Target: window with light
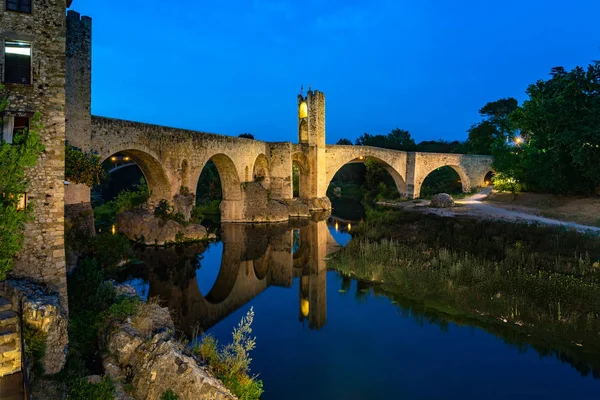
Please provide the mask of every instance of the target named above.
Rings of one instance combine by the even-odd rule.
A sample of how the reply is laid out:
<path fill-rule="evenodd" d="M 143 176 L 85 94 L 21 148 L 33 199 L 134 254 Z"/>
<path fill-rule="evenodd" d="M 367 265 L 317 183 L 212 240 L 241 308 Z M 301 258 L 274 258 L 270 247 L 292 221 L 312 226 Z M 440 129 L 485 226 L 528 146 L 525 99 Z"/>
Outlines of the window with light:
<path fill-rule="evenodd" d="M 31 43 L 20 41 L 5 41 L 5 62 L 4 83 L 31 84 Z"/>

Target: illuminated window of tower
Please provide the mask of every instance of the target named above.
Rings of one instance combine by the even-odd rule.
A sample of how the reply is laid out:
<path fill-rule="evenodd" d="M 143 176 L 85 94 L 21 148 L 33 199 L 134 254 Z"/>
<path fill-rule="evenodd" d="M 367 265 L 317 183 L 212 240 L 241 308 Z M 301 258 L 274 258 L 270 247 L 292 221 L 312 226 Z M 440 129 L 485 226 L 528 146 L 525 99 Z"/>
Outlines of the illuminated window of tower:
<path fill-rule="evenodd" d="M 300 105 L 299 110 L 299 118 L 307 118 L 308 111 L 307 108 L 307 104 L 306 102 L 302 102 Z"/>

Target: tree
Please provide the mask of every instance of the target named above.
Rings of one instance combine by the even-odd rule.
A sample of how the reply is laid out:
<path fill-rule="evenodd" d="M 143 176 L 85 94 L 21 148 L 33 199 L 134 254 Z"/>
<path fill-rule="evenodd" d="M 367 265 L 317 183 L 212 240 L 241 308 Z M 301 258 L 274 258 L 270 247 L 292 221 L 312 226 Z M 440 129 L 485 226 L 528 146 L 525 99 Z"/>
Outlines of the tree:
<path fill-rule="evenodd" d="M 241 138 L 243 138 L 254 139 L 254 135 L 250 133 L 242 133 L 238 136 Z"/>
<path fill-rule="evenodd" d="M 493 143 L 499 138 L 506 140 L 511 139 L 515 132 L 515 128 L 510 116 L 518 107 L 518 101 L 511 97 L 488 103 L 478 111 L 483 120 L 473 126 L 468 130 L 469 136 L 467 142 L 467 146 L 470 153 L 479 154 L 491 154 Z"/>
<path fill-rule="evenodd" d="M 467 146 L 469 153 L 487 155 L 491 154 L 492 150 L 492 144 L 496 138 L 500 137 L 497 127 L 489 121 L 482 121 L 482 122 L 475 124 L 467 131 L 468 133 Z"/>
<path fill-rule="evenodd" d="M 32 206 L 29 202 L 24 210 L 19 209 L 20 200 L 27 191 L 28 185 L 26 174 L 26 170 L 36 165 L 39 156 L 44 149 L 40 141 L 39 133 L 42 128 L 40 117 L 37 113 L 30 123 L 30 128 L 15 133 L 12 144 L 0 142 L 0 193 L 0 280 L 4 280 L 14 263 L 14 258 L 23 247 L 25 223 L 32 217 Z M 6 100 L 1 100 L 0 105 L 1 112 L 7 104 Z M 4 89 L 0 85 L 0 90 Z"/>
<path fill-rule="evenodd" d="M 67 143 L 65 147 L 65 179 L 76 184 L 84 184 L 90 187 L 100 184 L 101 180 L 106 177 L 106 173 L 102 166 L 102 163 L 100 157 L 92 153 L 86 153 L 75 147 Z"/>
<path fill-rule="evenodd" d="M 425 152 L 448 153 L 461 153 L 465 152 L 465 143 L 457 141 L 450 142 L 442 139 L 438 139 L 437 141 L 423 141 L 418 144 L 416 150 L 420 152 Z"/>
<path fill-rule="evenodd" d="M 594 194 L 600 187 L 600 110 L 600 64 L 593 63 L 586 68 L 577 67 L 570 71 L 559 68 L 553 68 L 550 80 L 541 80 L 529 86 L 527 92 L 529 97 L 520 108 L 511 114 L 511 121 L 521 132 L 524 142 L 519 148 L 518 154 L 521 180 L 527 184 L 528 189 L 563 194 Z"/>
<path fill-rule="evenodd" d="M 379 135 L 373 135 L 366 133 L 356 139 L 355 143 L 356 145 L 369 146 L 405 151 L 412 151 L 416 150 L 416 143 L 408 131 L 396 128 L 392 130 L 389 134 L 385 135 L 377 134 Z"/>
<path fill-rule="evenodd" d="M 338 140 L 337 145 L 351 145 L 353 144 L 350 140 L 345 138 L 342 138 Z"/>

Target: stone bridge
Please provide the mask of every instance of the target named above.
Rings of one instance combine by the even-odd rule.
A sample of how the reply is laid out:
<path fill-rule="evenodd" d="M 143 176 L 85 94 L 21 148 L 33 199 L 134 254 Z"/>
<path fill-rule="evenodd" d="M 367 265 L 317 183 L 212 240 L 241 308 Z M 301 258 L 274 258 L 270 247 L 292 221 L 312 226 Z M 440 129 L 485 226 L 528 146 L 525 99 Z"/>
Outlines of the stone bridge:
<path fill-rule="evenodd" d="M 440 167 L 451 166 L 461 178 L 464 192 L 484 184 L 484 177 L 491 169 L 492 158 L 486 156 L 409 152 L 398 151 L 364 146 L 324 145 L 324 131 L 320 143 L 303 143 L 299 144 L 267 142 L 243 138 L 205 133 L 94 116 L 91 120 L 90 148 L 104 160 L 116 154 L 127 156 L 136 162 L 142 171 L 152 192 L 152 202 L 157 203 L 161 199 L 173 200 L 183 186 L 195 191 L 201 172 L 209 160 L 214 162 L 220 175 L 223 192 L 223 199 L 221 207 L 223 221 L 255 221 L 261 217 L 253 214 L 253 209 L 270 200 L 285 200 L 293 198 L 292 165 L 296 163 L 300 172 L 300 198 L 306 200 L 324 198 L 328 187 L 336 172 L 346 164 L 360 162 L 372 159 L 380 163 L 392 176 L 401 195 L 410 198 L 419 198 L 421 185 L 428 174 Z M 308 93 L 308 100 L 315 95 L 323 98 L 321 92 Z M 248 190 L 252 183 L 260 183 L 252 186 L 253 191 Z"/>
<path fill-rule="evenodd" d="M 116 154 L 128 156 L 139 165 L 152 192 L 151 204 L 165 198 L 179 208 L 176 198 L 183 187 L 195 192 L 202 169 L 210 159 L 214 162 L 219 172 L 223 191 L 221 210 L 223 221 L 247 222 L 285 220 L 291 215 L 303 215 L 310 211 L 329 209 L 331 205 L 325 196 L 328 186 L 337 171 L 346 164 L 373 159 L 381 163 L 394 179 L 401 195 L 410 198 L 419 197 L 421 185 L 429 173 L 440 167 L 449 166 L 457 171 L 465 191 L 483 185 L 484 177 L 491 169 L 492 157 L 471 155 L 406 152 L 370 147 L 325 145 L 325 97 L 322 92 L 309 90 L 307 94 L 298 95 L 297 145 L 290 142 L 268 142 L 180 129 L 95 116 L 91 116 L 91 19 L 80 20 L 77 13 L 69 13 L 67 24 L 70 39 L 67 45 L 66 80 L 66 138 L 69 143 L 86 151 L 96 152 L 104 160 Z M 65 192 L 66 205 L 90 204 L 89 190 L 82 186 L 70 185 Z M 293 200 L 293 164 L 300 170 L 299 199 Z M 304 204 L 303 208 L 296 203 Z"/>

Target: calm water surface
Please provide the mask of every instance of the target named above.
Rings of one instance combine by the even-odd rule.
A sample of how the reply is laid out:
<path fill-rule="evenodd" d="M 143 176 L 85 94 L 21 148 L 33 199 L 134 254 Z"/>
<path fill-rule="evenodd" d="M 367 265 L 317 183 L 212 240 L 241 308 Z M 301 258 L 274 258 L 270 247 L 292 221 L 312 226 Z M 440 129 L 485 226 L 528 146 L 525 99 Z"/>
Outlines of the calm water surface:
<path fill-rule="evenodd" d="M 197 327 L 214 335 L 223 343 L 230 342 L 232 329 L 252 306 L 255 313 L 253 332 L 258 340 L 251 367 L 264 382 L 264 399 L 512 399 L 531 398 L 558 399 L 600 399 L 600 380 L 577 371 L 572 364 L 578 360 L 563 362 L 555 355 L 541 357 L 538 352 L 523 343 L 519 346 L 509 344 L 482 328 L 443 322 L 433 316 L 414 315 L 410 310 L 402 308 L 367 284 L 341 277 L 337 272 L 327 271 L 325 257 L 350 240 L 347 219 L 329 218 L 323 221 L 297 221 L 290 226 L 256 227 L 241 225 L 223 225 L 221 242 L 163 249 L 145 249 L 139 256 L 146 261 L 146 266 L 130 274 L 129 279 L 145 297 L 161 296 L 175 315 L 180 329 L 191 335 Z"/>

